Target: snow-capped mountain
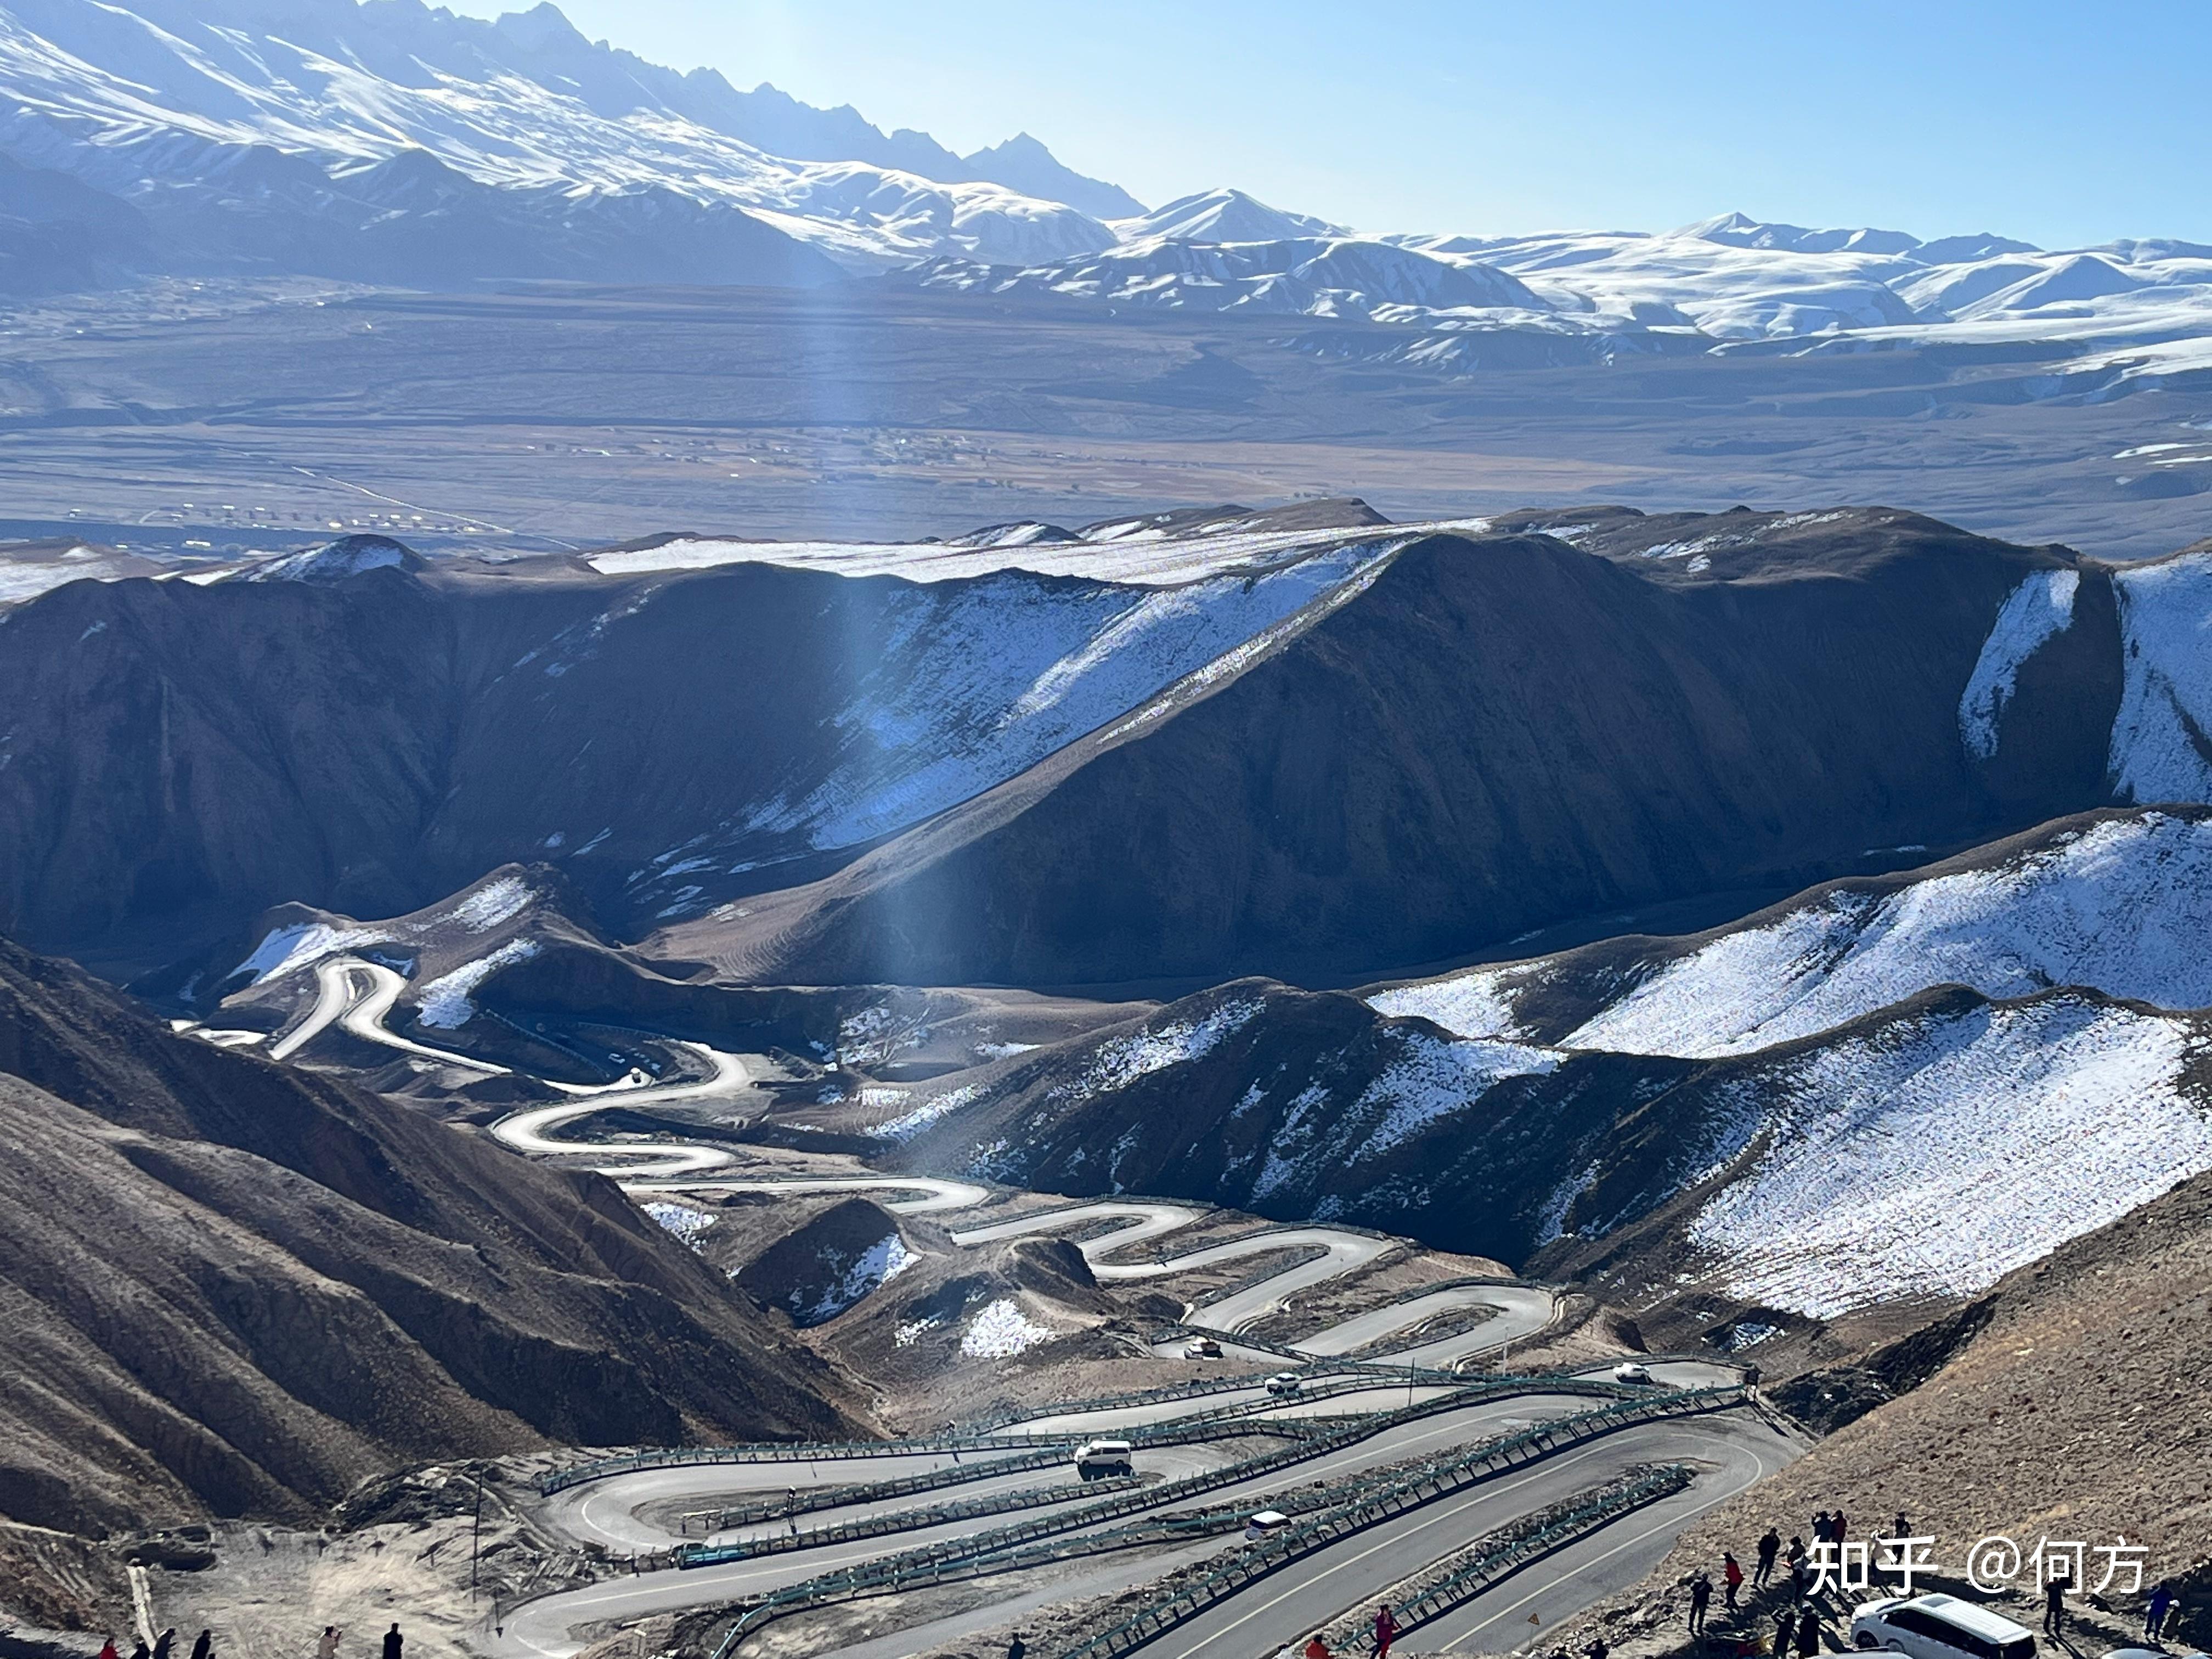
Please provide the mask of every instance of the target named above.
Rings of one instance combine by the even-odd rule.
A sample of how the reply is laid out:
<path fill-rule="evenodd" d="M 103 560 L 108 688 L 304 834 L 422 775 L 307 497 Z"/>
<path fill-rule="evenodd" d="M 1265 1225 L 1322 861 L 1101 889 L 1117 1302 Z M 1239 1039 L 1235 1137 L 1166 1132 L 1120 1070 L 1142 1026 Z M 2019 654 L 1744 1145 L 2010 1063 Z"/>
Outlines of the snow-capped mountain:
<path fill-rule="evenodd" d="M 1123 193 L 1066 173 L 1033 140 L 963 161 L 918 133 L 882 134 L 849 111 L 813 112 L 769 89 L 741 94 L 710 70 L 683 76 L 582 39 L 552 5 L 483 24 L 407 0 L 368 7 L 337 0 L 272 8 L 254 0 L 140 0 L 130 8 L 78 0 L 25 0 L 0 11 L 0 149 L 27 167 L 58 173 L 113 195 L 163 223 L 219 210 L 266 217 L 287 206 L 315 221 L 321 193 L 339 226 L 412 206 L 389 199 L 376 170 L 398 165 L 418 190 L 498 191 L 530 201 L 558 199 L 587 217 L 598 203 L 646 199 L 663 218 L 708 224 L 738 215 L 761 240 L 787 237 L 850 268 L 868 269 L 950 250 L 1028 262 L 1107 247 L 1115 236 L 1091 215 L 993 180 L 994 170 L 1092 194 L 1110 210 L 1137 206 Z M 276 234 L 212 252 L 285 268 L 287 238 Z M 457 215 L 446 235 L 471 228 Z"/>
<path fill-rule="evenodd" d="M 956 291 L 1060 295 L 1151 307 L 1370 319 L 1382 313 L 1475 312 L 1512 313 L 1534 325 L 1553 307 L 1510 275 L 1481 264 L 1446 259 L 1378 240 L 1302 237 L 1267 241 L 1194 241 L 1158 235 L 1044 267 L 1017 269 L 949 256 L 917 269 L 910 278 L 927 289 Z"/>
<path fill-rule="evenodd" d="M 1899 230 L 1796 226 L 1729 213 L 1667 233 L 1572 232 L 1504 237 L 1362 234 L 1222 186 L 1147 210 L 1120 187 L 1074 173 L 1027 133 L 963 158 L 919 131 L 882 132 L 850 108 L 814 110 L 767 86 L 744 93 L 710 69 L 682 75 L 580 35 L 551 3 L 483 23 L 408 0 L 11 0 L 0 13 L 0 283 L 18 292 L 91 286 L 137 273 L 282 272 L 432 287 L 486 276 L 803 286 L 878 272 L 931 289 L 1138 307 L 1287 314 L 1386 325 L 1369 341 L 1331 340 L 1328 349 L 1439 374 L 1661 351 L 2037 341 L 2079 353 L 2084 390 L 2212 368 L 2212 249 L 2150 240 L 2051 252 L 1987 232 L 1923 240 Z"/>

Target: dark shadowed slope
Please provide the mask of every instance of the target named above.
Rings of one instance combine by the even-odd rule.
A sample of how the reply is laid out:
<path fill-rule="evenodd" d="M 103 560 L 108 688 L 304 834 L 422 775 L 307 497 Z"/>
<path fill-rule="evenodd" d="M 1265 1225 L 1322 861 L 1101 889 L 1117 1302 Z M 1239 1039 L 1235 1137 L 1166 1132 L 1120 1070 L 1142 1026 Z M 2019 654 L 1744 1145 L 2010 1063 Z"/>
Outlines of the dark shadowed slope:
<path fill-rule="evenodd" d="M 672 1442 L 689 1436 L 817 1436 L 849 1428 L 852 1394 L 839 1376 L 768 1330 L 759 1308 L 635 1211 L 607 1181 L 527 1164 L 490 1143 L 339 1084 L 172 1036 L 68 966 L 0 944 L 0 1284 L 11 1337 L 0 1359 L 0 1515 L 63 1528 L 113 1527 L 205 1513 L 309 1516 L 362 1477 L 409 1461 L 568 1443 Z"/>
<path fill-rule="evenodd" d="M 808 890 L 673 927 L 652 947 L 769 981 L 1097 983 L 1255 973 L 1323 982 L 1466 952 L 1567 918 L 1714 890 L 1799 884 L 1902 844 L 1958 845 L 2106 798 L 2106 753 L 2122 678 L 2108 578 L 2062 552 L 2010 548 L 1905 515 L 1865 514 L 1838 523 L 1748 534 L 1698 564 L 1629 551 L 1597 556 L 1548 537 L 1431 538 L 1401 551 L 1363 592 L 1160 719 L 1127 722 Z M 1960 703 L 2010 595 L 2051 572 L 2079 582 L 2071 622 L 2015 665 L 1986 757 L 1969 750 Z"/>
<path fill-rule="evenodd" d="M 2212 800 L 2212 768 L 2190 738 L 2212 719 L 2195 646 L 2212 600 L 2202 555 L 2120 570 L 1885 511 L 1656 518 L 1601 509 L 1540 534 L 1434 535 L 1359 521 L 1307 526 L 1207 511 L 1196 534 L 1140 521 L 1091 529 L 1097 540 L 980 551 L 938 544 L 782 554 L 808 568 L 760 564 L 752 544 L 703 544 L 661 553 L 492 565 L 310 557 L 252 572 L 287 580 L 79 581 L 1 611 L 0 927 L 124 977 L 197 952 L 285 902 L 358 917 L 404 915 L 514 862 L 555 865 L 612 939 L 652 939 L 643 953 L 754 983 L 1107 985 L 1267 975 L 1338 985 L 1504 948 L 1537 928 L 1715 894 L 1786 890 L 1973 842 L 2113 800 Z M 992 564 L 1021 560 L 1142 576 L 1043 575 Z"/>

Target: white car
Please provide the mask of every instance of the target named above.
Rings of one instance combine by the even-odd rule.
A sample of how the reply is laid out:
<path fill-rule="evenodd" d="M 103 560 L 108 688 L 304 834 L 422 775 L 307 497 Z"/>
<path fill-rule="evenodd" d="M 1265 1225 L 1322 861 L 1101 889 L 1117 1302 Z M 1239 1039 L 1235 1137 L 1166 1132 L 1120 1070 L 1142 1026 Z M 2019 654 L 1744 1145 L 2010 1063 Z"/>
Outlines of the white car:
<path fill-rule="evenodd" d="M 1613 1368 L 1612 1377 L 1617 1383 L 1649 1384 L 1654 1380 L 1649 1367 L 1638 1362 L 1625 1362 Z"/>
<path fill-rule="evenodd" d="M 1184 1346 L 1183 1354 L 1186 1358 L 1217 1358 L 1222 1357 L 1223 1352 L 1220 1343 L 1213 1338 L 1201 1336 L 1194 1338 Z"/>
<path fill-rule="evenodd" d="M 1085 1442 L 1076 1451 L 1075 1465 L 1079 1476 L 1085 1480 L 1125 1476 L 1133 1473 L 1133 1449 L 1132 1443 L 1125 1439 L 1098 1438 Z"/>
<path fill-rule="evenodd" d="M 1268 1376 L 1264 1386 L 1268 1395 L 1279 1397 L 1296 1396 L 1302 1392 L 1303 1383 L 1299 1376 L 1293 1372 L 1285 1372 Z"/>
<path fill-rule="evenodd" d="M 1857 1650 L 1896 1651 L 1914 1659 L 2034 1659 L 2038 1648 L 2033 1632 L 1990 1609 L 1952 1595 L 1934 1593 L 1910 1598 L 1893 1597 L 1863 1604 L 1854 1610 L 1850 1626 L 1851 1642 Z"/>

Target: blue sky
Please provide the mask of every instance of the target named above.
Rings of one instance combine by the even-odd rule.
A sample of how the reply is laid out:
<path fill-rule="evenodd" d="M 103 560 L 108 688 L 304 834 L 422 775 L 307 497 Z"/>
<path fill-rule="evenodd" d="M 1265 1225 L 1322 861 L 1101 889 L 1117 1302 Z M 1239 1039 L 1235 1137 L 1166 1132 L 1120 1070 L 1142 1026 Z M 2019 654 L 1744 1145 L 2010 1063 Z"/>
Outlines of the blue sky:
<path fill-rule="evenodd" d="M 1152 203 L 1221 182 L 1364 229 L 1486 233 L 1572 227 L 1660 229 L 1728 210 L 1804 224 L 1880 224 L 1929 236 L 1990 229 L 2056 247 L 2135 235 L 2212 240 L 2203 90 L 2212 60 L 2212 4 L 2204 0 L 2012 0 L 1639 3 L 1406 0 L 1370 7 L 1300 0 L 1115 0 L 1110 6 L 1050 0 L 561 0 L 582 31 L 683 69 L 710 64 L 743 87 L 768 80 L 811 103 L 851 103 L 880 127 L 919 126 L 963 153 L 1027 129 L 1079 169 L 1113 179 Z M 479 16 L 518 8 L 521 0 L 446 0 Z"/>

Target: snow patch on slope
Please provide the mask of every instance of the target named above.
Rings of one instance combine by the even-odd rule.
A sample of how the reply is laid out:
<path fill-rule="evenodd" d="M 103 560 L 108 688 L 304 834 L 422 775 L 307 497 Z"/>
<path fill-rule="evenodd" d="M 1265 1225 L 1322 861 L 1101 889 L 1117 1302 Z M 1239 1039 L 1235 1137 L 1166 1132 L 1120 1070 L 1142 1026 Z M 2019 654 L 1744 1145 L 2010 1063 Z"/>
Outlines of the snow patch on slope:
<path fill-rule="evenodd" d="M 962 1354 L 973 1358 L 1008 1358 L 1054 1338 L 1057 1334 L 1049 1328 L 1029 1320 L 1016 1300 L 1008 1297 L 988 1303 L 969 1322 L 961 1344 Z"/>
<path fill-rule="evenodd" d="M 271 930 L 226 978 L 249 972 L 257 986 L 326 957 L 387 939 L 386 933 L 372 928 L 338 928 L 319 922 L 292 925 Z"/>
<path fill-rule="evenodd" d="M 981 1085 L 966 1085 L 932 1098 L 897 1118 L 868 1127 L 862 1132 L 873 1138 L 902 1143 L 911 1139 L 941 1118 L 979 1100 L 984 1092 Z"/>
<path fill-rule="evenodd" d="M 417 1018 L 422 1026 L 443 1030 L 457 1029 L 471 1021 L 476 1011 L 471 997 L 477 987 L 495 972 L 538 955 L 540 946 L 535 939 L 514 939 L 492 951 L 423 985 L 420 989 Z"/>
<path fill-rule="evenodd" d="M 2114 572 L 2122 634 L 2124 677 L 2121 703 L 2113 726 L 2108 765 L 2113 789 L 2119 798 L 2138 801 L 2212 801 L 2212 553 L 2199 553 Z"/>
<path fill-rule="evenodd" d="M 1224 1040 L 1249 1023 L 1264 1010 L 1264 1002 L 1255 999 L 1228 1001 L 1200 1019 L 1174 1021 L 1162 1026 L 1111 1038 L 1099 1044 L 1085 1070 L 1075 1079 L 1054 1089 L 1054 1098 L 1083 1098 L 1121 1089 L 1146 1075 L 1203 1058 Z"/>
<path fill-rule="evenodd" d="M 1424 1017 L 1456 1035 L 1469 1037 L 1511 1037 L 1520 1035 L 1511 1004 L 1498 990 L 1504 970 L 1487 969 L 1431 981 L 1395 988 L 1368 998 L 1370 1006 L 1388 1017 Z"/>
<path fill-rule="evenodd" d="M 1763 927 L 1726 935 L 1669 965 L 1566 1038 L 1566 1046 L 1696 1057 L 1741 1053 L 1830 1029 L 1943 982 L 1964 983 L 1991 997 L 2017 997 L 2058 985 L 2082 985 L 2165 1007 L 2195 1008 L 2212 1004 L 2212 957 L 2202 946 L 2212 921 L 2212 825 L 2154 813 L 2109 821 L 1994 869 L 1967 871 L 1914 883 L 1883 898 L 1844 891 Z"/>
<path fill-rule="evenodd" d="M 1826 1318 L 1873 1302 L 1918 1295 L 1970 1296 L 2070 1239 L 2111 1222 L 2212 1164 L 2212 1124 L 2178 1087 L 2190 1040 L 2173 1022 L 2069 998 L 2017 1008 L 1985 1008 L 1835 1046 L 1794 1064 L 1780 1082 L 1785 1101 L 1753 1170 L 1710 1200 L 1689 1226 L 1690 1241 L 1721 1254 L 1730 1292 L 1743 1298 Z"/>
<path fill-rule="evenodd" d="M 1960 703 L 1959 720 L 1962 741 L 1970 755 L 1985 761 L 1996 754 L 2002 712 L 2013 694 L 2018 671 L 2045 643 L 2070 625 L 2080 578 L 2077 571 L 2066 569 L 2030 574 L 2008 597 L 1983 647 Z"/>
<path fill-rule="evenodd" d="M 803 1327 L 819 1324 L 842 1314 L 920 1260 L 896 1231 L 866 1249 L 848 1264 L 841 1252 L 826 1252 L 824 1259 L 833 1276 L 811 1305 L 805 1304 L 805 1291 L 794 1288 L 788 1301 L 796 1323 Z"/>
<path fill-rule="evenodd" d="M 1545 1074 L 1557 1069 L 1563 1056 L 1548 1050 L 1510 1042 L 1440 1039 L 1416 1032 L 1407 1036 L 1403 1054 L 1373 1079 L 1352 1108 L 1354 1119 L 1370 1121 L 1356 1155 L 1369 1158 L 1401 1144 L 1439 1120 L 1462 1110 L 1498 1084 L 1515 1076 Z"/>

